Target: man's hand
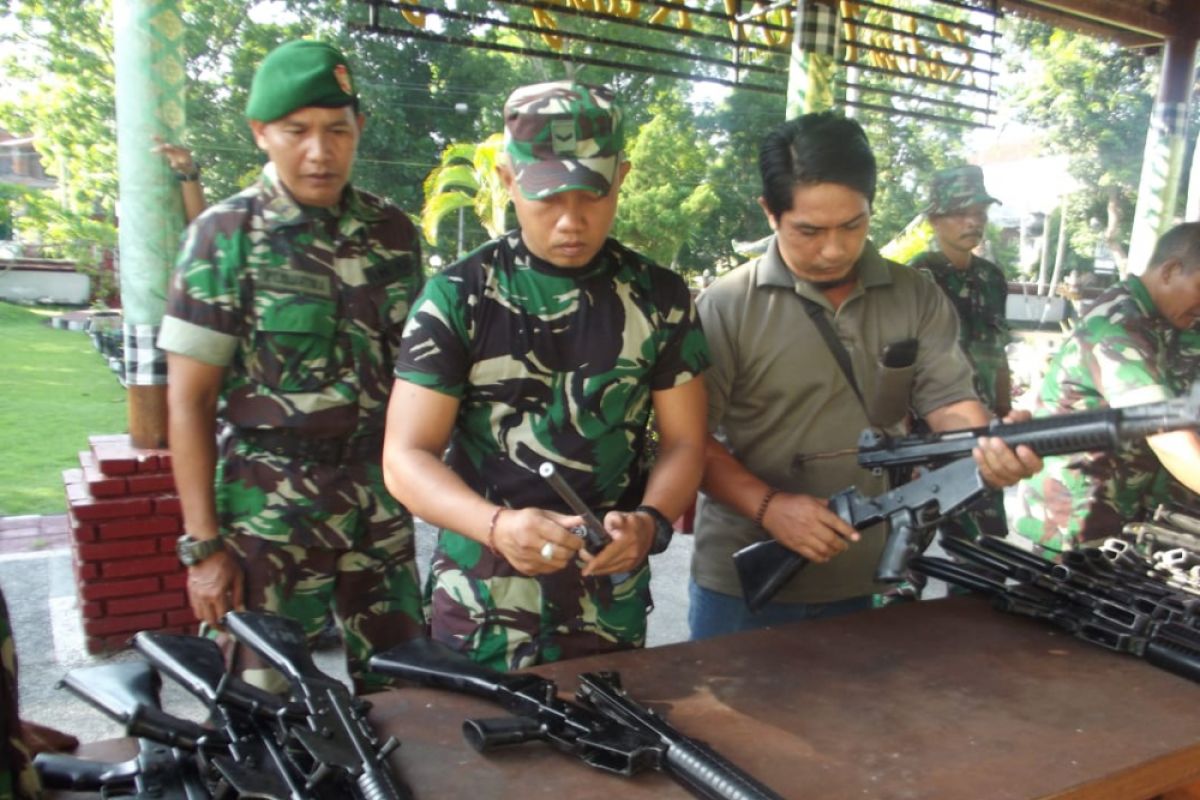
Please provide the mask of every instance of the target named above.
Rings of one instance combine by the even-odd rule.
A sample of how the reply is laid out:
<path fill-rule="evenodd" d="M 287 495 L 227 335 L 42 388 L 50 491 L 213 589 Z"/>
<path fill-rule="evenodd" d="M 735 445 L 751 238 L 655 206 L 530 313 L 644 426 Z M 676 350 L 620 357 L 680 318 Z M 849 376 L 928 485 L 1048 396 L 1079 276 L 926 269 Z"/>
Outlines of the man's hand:
<path fill-rule="evenodd" d="M 647 514 L 632 512 L 610 511 L 605 515 L 604 526 L 613 541 L 585 565 L 582 571 L 583 576 L 605 575 L 629 572 L 640 566 L 647 558 L 654 539 L 654 520 Z"/>
<path fill-rule="evenodd" d="M 972 452 L 982 477 L 987 484 L 994 488 L 1003 488 L 1014 484 L 1021 480 L 1031 477 L 1041 471 L 1043 464 L 1042 459 L 1028 446 L 1022 445 L 1015 449 L 1010 448 L 1002 439 L 995 437 L 981 437 Z M 1028 411 L 1018 410 L 1010 413 L 1003 419 L 1005 423 L 1015 423 L 1028 421 L 1032 416 Z"/>
<path fill-rule="evenodd" d="M 219 628 L 222 618 L 227 611 L 244 609 L 243 587 L 245 578 L 236 560 L 223 548 L 201 562 L 188 568 L 187 586 L 189 599 L 193 612 L 197 618 L 211 626 Z"/>
<path fill-rule="evenodd" d="M 828 561 L 847 549 L 849 543 L 859 541 L 860 535 L 855 529 L 828 508 L 826 501 L 806 495 L 780 492 L 771 499 L 763 519 L 763 525 L 773 538 L 810 561 L 820 563 Z"/>
<path fill-rule="evenodd" d="M 587 561 L 592 558 L 583 548 L 583 541 L 569 531 L 571 527 L 582 524 L 581 517 L 564 515 L 533 508 L 505 509 L 496 519 L 493 535 L 495 549 L 522 575 L 535 576 L 559 571 L 579 557 Z"/>

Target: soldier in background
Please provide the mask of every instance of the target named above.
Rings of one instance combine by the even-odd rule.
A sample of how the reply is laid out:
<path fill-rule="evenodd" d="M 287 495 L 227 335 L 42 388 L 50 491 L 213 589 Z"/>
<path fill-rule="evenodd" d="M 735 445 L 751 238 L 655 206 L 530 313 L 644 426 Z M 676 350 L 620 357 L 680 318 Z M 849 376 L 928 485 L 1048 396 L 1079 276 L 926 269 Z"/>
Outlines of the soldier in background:
<path fill-rule="evenodd" d="M 615 219 L 619 187 L 630 166 L 623 158 L 623 118 L 610 90 L 561 81 L 516 89 L 505 104 L 505 159 L 498 171 L 515 205 L 519 228 L 483 246 L 429 281 L 405 330 L 387 424 L 385 470 L 389 488 L 420 517 L 442 528 L 431 568 L 432 637 L 493 668 L 506 669 L 643 645 L 650 602 L 648 555 L 665 549 L 673 532 L 670 521 L 683 513 L 699 485 L 704 443 L 706 345 L 687 287 L 680 276 L 643 258 L 607 236 Z M 537 473 L 548 460 L 602 520 L 613 542 L 592 557 L 569 529 L 581 522 Z M 652 469 L 641 462 L 651 407 L 658 422 L 658 453 Z"/>
<path fill-rule="evenodd" d="M 924 211 L 934 231 L 936 248 L 919 254 L 910 262 L 910 266 L 923 270 L 934 280 L 954 305 L 959 319 L 959 343 L 972 367 L 975 391 L 982 403 L 998 417 L 1003 419 L 1011 410 L 1011 376 L 1005 349 L 1012 338 L 1006 316 L 1007 282 L 1001 269 L 995 264 L 973 253 L 984 239 L 988 217 L 988 206 L 999 201 L 987 194 L 979 166 L 967 165 L 939 171 L 933 176 L 930 187 L 930 202 Z M 994 491 L 979 500 L 969 512 L 957 515 L 956 520 L 972 539 L 981 533 L 1004 536 L 1007 530 L 1002 492 Z"/>
<path fill-rule="evenodd" d="M 227 610 L 242 607 L 279 613 L 300 620 L 310 638 L 318 636 L 332 609 L 341 623 L 349 670 L 358 691 L 380 687 L 385 679 L 365 672 L 369 655 L 424 632 L 411 515 L 385 491 L 380 461 L 391 368 L 409 307 L 423 285 L 416 229 L 400 210 L 348 183 L 364 121 L 345 56 L 326 43 L 296 40 L 271 51 L 255 74 L 246 112 L 256 143 L 271 160 L 252 187 L 206 210 L 190 227 L 178 263 L 159 344 L 168 354 L 169 439 L 186 532 L 179 542 L 192 608 L 200 620 L 215 626 Z M 277 692 L 286 684 L 241 647 L 233 664 L 250 681 Z M 222 431 L 217 449 L 218 407 Z"/>
<path fill-rule="evenodd" d="M 1167 400 L 1191 388 L 1183 379 L 1180 362 L 1176 348 L 1183 334 L 1194 344 L 1194 329 L 1200 319 L 1200 223 L 1187 223 L 1171 229 L 1158 241 L 1145 274 L 1129 277 L 1104 292 L 1083 317 L 1053 359 L 1040 388 L 1038 414 L 1074 412 Z M 1200 435 L 1192 429 L 1155 435 L 1112 452 L 1092 452 L 1046 457 L 1044 470 L 1020 485 L 1019 494 L 1025 513 L 1014 524 L 1016 533 L 1050 558 L 1085 541 L 1116 535 L 1126 523 L 1143 520 L 1163 501 L 1170 478 L 1190 493 L 1200 492 Z"/>

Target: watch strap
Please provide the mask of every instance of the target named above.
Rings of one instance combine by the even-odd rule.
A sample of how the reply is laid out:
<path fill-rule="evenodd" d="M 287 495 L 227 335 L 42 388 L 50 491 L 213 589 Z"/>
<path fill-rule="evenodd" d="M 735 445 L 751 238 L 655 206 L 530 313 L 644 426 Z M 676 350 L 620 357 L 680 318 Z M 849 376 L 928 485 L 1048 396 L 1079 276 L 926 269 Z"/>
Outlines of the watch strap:
<path fill-rule="evenodd" d="M 635 509 L 635 513 L 643 513 L 651 517 L 654 523 L 654 538 L 649 553 L 653 555 L 660 553 L 666 550 L 674 533 L 674 528 L 671 522 L 655 507 L 648 505 L 640 505 Z"/>

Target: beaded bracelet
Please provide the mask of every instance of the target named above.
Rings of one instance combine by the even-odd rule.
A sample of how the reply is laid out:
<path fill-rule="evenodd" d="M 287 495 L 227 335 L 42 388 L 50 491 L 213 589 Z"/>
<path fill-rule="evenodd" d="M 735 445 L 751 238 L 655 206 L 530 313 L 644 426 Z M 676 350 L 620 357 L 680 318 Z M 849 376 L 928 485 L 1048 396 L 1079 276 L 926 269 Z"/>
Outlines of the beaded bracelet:
<path fill-rule="evenodd" d="M 498 554 L 495 544 L 495 528 L 501 512 L 508 509 L 504 506 L 500 505 L 496 509 L 491 517 L 488 529 L 487 540 L 488 547 L 494 555 Z"/>
<path fill-rule="evenodd" d="M 769 504 L 773 498 L 779 491 L 777 488 L 769 488 L 761 501 L 753 521 L 756 526 L 762 527 L 766 512 Z"/>

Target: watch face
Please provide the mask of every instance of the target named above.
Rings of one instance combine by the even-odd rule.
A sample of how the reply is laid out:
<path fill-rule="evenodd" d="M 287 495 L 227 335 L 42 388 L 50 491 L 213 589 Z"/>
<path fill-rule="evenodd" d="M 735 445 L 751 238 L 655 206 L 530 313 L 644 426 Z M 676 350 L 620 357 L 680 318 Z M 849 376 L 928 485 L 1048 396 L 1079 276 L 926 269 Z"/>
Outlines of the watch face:
<path fill-rule="evenodd" d="M 186 537 L 179 537 L 176 548 L 178 557 L 181 563 L 186 566 L 192 566 L 195 562 L 192 551 L 193 541 Z"/>
<path fill-rule="evenodd" d="M 177 555 L 182 564 L 189 567 L 199 563 L 220 549 L 223 545 L 220 538 L 205 540 L 196 540 L 185 534 L 177 538 Z"/>

